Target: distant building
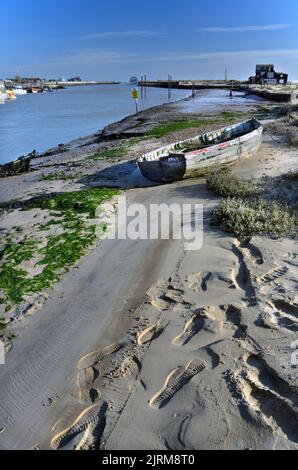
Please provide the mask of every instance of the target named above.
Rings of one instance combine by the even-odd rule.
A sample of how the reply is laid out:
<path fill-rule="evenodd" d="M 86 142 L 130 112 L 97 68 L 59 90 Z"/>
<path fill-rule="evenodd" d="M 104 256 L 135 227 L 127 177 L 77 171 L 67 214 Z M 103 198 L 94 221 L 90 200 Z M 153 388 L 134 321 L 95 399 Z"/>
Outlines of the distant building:
<path fill-rule="evenodd" d="M 288 80 L 288 74 L 274 71 L 274 64 L 257 64 L 256 67 L 256 75 L 249 78 L 249 82 L 252 84 L 287 84 Z"/>
<path fill-rule="evenodd" d="M 81 77 L 77 76 L 78 77 L 73 77 L 68 79 L 68 82 L 82 82 L 82 81 Z"/>

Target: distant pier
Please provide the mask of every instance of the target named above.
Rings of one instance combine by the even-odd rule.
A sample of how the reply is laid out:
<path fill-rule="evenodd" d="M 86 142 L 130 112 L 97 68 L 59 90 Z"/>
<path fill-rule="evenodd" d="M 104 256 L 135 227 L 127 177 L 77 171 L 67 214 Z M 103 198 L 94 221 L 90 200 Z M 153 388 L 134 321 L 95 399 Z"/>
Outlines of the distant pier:
<path fill-rule="evenodd" d="M 214 80 L 198 81 L 189 81 L 185 80 L 181 81 L 170 80 L 159 80 L 155 81 L 140 81 L 140 87 L 152 87 L 176 89 L 197 90 L 210 90 L 223 89 L 237 91 L 246 93 L 246 95 L 255 95 L 267 100 L 288 103 L 298 103 L 298 89 L 289 90 L 288 88 L 283 91 L 282 87 L 274 88 L 268 88 L 255 85 L 249 85 L 247 81 L 218 81 Z"/>

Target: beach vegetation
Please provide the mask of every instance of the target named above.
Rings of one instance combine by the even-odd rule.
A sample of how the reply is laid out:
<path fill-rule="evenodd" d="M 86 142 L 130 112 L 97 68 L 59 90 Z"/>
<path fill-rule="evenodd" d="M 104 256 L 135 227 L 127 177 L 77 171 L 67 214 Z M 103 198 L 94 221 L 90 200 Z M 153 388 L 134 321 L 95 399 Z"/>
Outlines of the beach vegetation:
<path fill-rule="evenodd" d="M 277 203 L 268 202 L 262 199 L 248 200 L 244 200 L 237 198 L 228 198 L 220 203 L 219 207 L 213 212 L 215 223 L 226 231 L 235 233 L 241 240 L 249 239 L 256 235 L 268 235 L 272 237 L 292 236 L 295 235 L 296 225 L 296 221 L 295 217 L 291 215 L 287 209 Z"/>
<path fill-rule="evenodd" d="M 70 174 L 63 172 L 56 172 L 45 175 L 43 175 L 40 179 L 40 181 L 47 181 L 66 180 L 72 180 L 76 179 L 80 177 L 80 174 Z"/>
<path fill-rule="evenodd" d="M 256 235 L 268 235 L 273 237 L 292 236 L 296 236 L 297 232 L 297 219 L 295 213 L 296 198 L 291 196 L 296 193 L 292 183 L 295 182 L 296 173 L 290 173 L 284 177 L 276 178 L 265 178 L 256 181 L 252 180 L 242 180 L 232 175 L 229 170 L 222 170 L 207 176 L 207 186 L 211 190 L 225 198 L 213 212 L 213 219 L 214 223 L 226 231 L 235 233 L 241 240 L 248 239 Z M 286 187 L 290 190 L 288 191 L 283 191 L 288 179 L 289 183 Z"/>
<path fill-rule="evenodd" d="M 226 198 L 231 197 L 236 198 L 234 197 L 241 198 L 250 197 L 257 194 L 261 192 L 261 186 L 258 182 L 251 180 L 242 180 L 238 178 L 233 176 L 230 171 L 224 169 L 215 173 L 211 173 L 207 178 L 207 185 L 210 190 Z"/>
<path fill-rule="evenodd" d="M 169 121 L 160 125 L 155 127 L 146 133 L 146 136 L 157 138 L 161 138 L 171 133 L 187 129 L 198 128 L 204 129 L 208 126 L 215 126 L 213 125 L 223 126 L 227 124 L 231 124 L 238 121 L 248 119 L 252 114 L 241 112 L 223 112 L 216 116 L 207 118 L 195 119 L 185 119 Z"/>
<path fill-rule="evenodd" d="M 41 238 L 41 240 L 25 237 L 20 243 L 8 238 L 0 254 L 0 288 L 2 299 L 6 306 L 6 311 L 10 310 L 13 305 L 19 304 L 29 295 L 41 292 L 45 289 L 51 287 L 53 283 L 58 281 L 62 273 L 66 271 L 77 262 L 86 251 L 96 240 L 95 212 L 99 205 L 112 198 L 118 191 L 113 189 L 99 188 L 91 188 L 82 191 L 66 193 L 44 198 L 37 201 L 33 201 L 25 206 L 22 210 L 30 210 L 34 208 L 49 209 L 56 218 L 59 213 L 60 220 L 51 220 L 37 228 L 37 231 L 50 229 L 52 225 L 59 225 L 61 229 L 59 234 L 55 233 L 50 233 Z M 41 272 L 31 277 L 21 264 L 27 261 L 31 261 L 35 267 L 42 267 Z M 40 258 L 35 258 L 37 252 Z"/>
<path fill-rule="evenodd" d="M 124 158 L 127 154 L 128 148 L 127 150 L 127 146 L 123 145 L 120 146 L 101 151 L 89 156 L 85 157 L 86 160 L 97 160 L 116 159 L 120 159 Z"/>

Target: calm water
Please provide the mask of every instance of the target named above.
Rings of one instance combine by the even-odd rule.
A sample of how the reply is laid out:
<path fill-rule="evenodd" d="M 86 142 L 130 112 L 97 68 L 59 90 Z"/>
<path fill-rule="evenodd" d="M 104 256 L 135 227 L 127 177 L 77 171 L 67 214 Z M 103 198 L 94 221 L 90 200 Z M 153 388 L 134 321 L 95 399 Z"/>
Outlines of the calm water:
<path fill-rule="evenodd" d="M 4 105 L 0 105 L 0 163 L 4 163 L 30 152 L 34 149 L 40 152 L 59 144 L 91 134 L 101 129 L 106 125 L 121 119 L 135 111 L 135 106 L 130 94 L 129 87 L 125 85 L 77 87 L 56 91 L 52 93 L 30 94 L 20 96 L 14 101 L 6 101 Z M 217 107 L 228 106 L 244 106 L 256 101 L 254 97 L 244 98 L 237 93 L 231 101 L 226 90 L 203 90 L 198 93 L 197 97 L 193 100 L 180 103 L 178 107 L 186 112 L 214 111 Z M 168 93 L 167 89 L 149 88 L 147 92 L 147 99 L 139 100 L 140 110 L 145 109 L 168 101 Z M 172 102 L 190 95 L 190 90 L 172 90 Z"/>
<path fill-rule="evenodd" d="M 7 162 L 20 156 L 29 153 L 34 149 L 40 152 L 62 143 L 91 134 L 101 129 L 106 125 L 121 119 L 135 111 L 135 106 L 130 94 L 129 86 L 123 85 L 110 86 L 102 85 L 101 86 L 79 87 L 69 88 L 65 90 L 59 90 L 52 93 L 30 94 L 20 96 L 14 101 L 6 101 L 4 105 L 0 105 L 0 163 Z M 145 109 L 168 101 L 168 94 L 167 90 L 151 88 L 147 90 L 147 100 L 139 100 L 140 109 Z M 189 90 L 172 90 L 172 101 L 189 96 Z"/>

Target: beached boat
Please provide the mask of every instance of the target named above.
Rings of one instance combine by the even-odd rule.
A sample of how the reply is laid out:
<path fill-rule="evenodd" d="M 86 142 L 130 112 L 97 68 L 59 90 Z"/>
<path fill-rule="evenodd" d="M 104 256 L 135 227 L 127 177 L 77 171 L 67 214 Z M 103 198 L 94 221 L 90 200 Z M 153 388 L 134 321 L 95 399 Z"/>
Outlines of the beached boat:
<path fill-rule="evenodd" d="M 156 182 L 169 182 L 187 178 L 202 176 L 212 170 L 250 156 L 258 151 L 262 142 L 263 126 L 257 119 L 253 118 L 250 120 L 215 131 L 199 135 L 194 138 L 172 144 L 141 156 L 137 162 L 139 168 L 144 177 Z"/>

